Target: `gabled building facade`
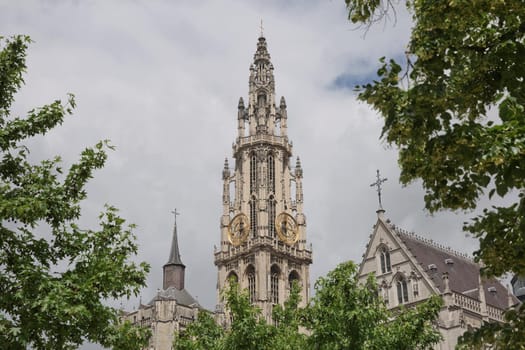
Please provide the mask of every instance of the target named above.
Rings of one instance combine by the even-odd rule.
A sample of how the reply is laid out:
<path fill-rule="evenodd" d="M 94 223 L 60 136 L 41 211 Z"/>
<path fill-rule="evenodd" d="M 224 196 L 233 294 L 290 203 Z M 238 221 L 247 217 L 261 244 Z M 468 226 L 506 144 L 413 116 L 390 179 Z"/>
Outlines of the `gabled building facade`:
<path fill-rule="evenodd" d="M 290 161 L 292 154 L 292 145 L 288 138 L 287 127 L 287 106 L 283 96 L 277 103 L 275 92 L 275 80 L 265 37 L 260 35 L 253 62 L 250 68 L 248 98 L 246 104 L 241 96 L 239 100 L 237 119 L 238 123 L 237 137 L 233 146 L 234 167 L 230 169 L 227 158 L 222 172 L 223 186 L 223 212 L 220 222 L 220 245 L 214 253 L 214 260 L 218 270 L 217 291 L 219 312 L 223 307 L 221 292 L 231 278 L 237 280 L 241 287 L 248 290 L 252 303 L 260 307 L 266 319 L 270 322 L 273 305 L 283 303 L 288 297 L 291 284 L 296 280 L 302 288 L 302 302 L 306 303 L 309 296 L 309 266 L 312 262 L 312 250 L 307 244 L 306 229 L 306 220 L 303 210 L 302 168 L 298 157 L 293 170 Z"/>
<path fill-rule="evenodd" d="M 394 309 L 402 305 L 408 307 L 418 304 L 433 295 L 439 295 L 443 299 L 444 305 L 440 312 L 437 325 L 443 337 L 442 341 L 435 346 L 436 350 L 450 350 L 455 348 L 458 337 L 471 328 L 478 328 L 485 322 L 503 322 L 503 312 L 519 302 L 497 279 L 481 279 L 480 274 L 480 265 L 467 256 L 437 243 L 401 229 L 384 217 L 384 210 L 379 209 L 378 218 L 371 235 L 359 270 L 360 278 L 364 281 L 370 273 L 374 273 L 377 279 L 379 292 L 389 308 Z"/>

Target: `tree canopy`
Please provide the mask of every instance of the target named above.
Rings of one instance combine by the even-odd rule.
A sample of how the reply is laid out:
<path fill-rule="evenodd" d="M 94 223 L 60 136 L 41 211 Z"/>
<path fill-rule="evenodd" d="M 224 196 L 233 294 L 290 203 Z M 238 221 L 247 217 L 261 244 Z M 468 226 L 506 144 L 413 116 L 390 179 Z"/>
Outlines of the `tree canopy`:
<path fill-rule="evenodd" d="M 149 266 L 144 263 L 136 264 L 128 259 L 138 251 L 131 225 L 127 225 L 114 207 L 107 205 L 99 217 L 99 227 L 95 229 L 81 228 L 77 223 L 81 213 L 81 201 L 87 197 L 85 186 L 95 170 L 103 167 L 107 157 L 106 150 L 111 147 L 108 142 L 101 142 L 82 151 L 79 160 L 64 171 L 60 157 L 33 162 L 29 157 L 30 151 L 26 144 L 29 138 L 41 136 L 63 123 L 66 117 L 72 114 L 75 104 L 74 95 L 69 95 L 65 103 L 59 100 L 31 110 L 23 117 L 12 116 L 10 110 L 17 92 L 24 84 L 23 75 L 26 70 L 26 52 L 31 41 L 28 36 L 16 36 L 9 38 L 0 38 L 0 281 L 0 347 L 7 349 L 65 349 L 76 348 L 86 340 L 117 349 L 140 349 L 147 341 L 148 331 L 118 323 L 118 310 L 106 305 L 104 300 L 137 294 L 144 285 Z"/>
<path fill-rule="evenodd" d="M 377 81 L 359 87 L 359 99 L 368 103 L 385 118 L 381 137 L 399 149 L 400 180 L 404 185 L 420 178 L 426 192 L 424 198 L 425 206 L 429 211 L 482 209 L 482 213 L 463 226 L 464 230 L 479 239 L 480 245 L 475 254 L 476 259 L 484 264 L 483 272 L 489 276 L 500 276 L 508 272 L 525 276 L 525 124 L 525 62 L 523 58 L 525 51 L 525 7 L 522 2 L 501 0 L 457 1 L 407 0 L 405 4 L 412 16 L 413 26 L 406 50 L 406 62 L 398 62 L 393 59 L 381 58 Z M 395 11 L 397 1 L 345 0 L 350 22 L 369 26 Z M 484 208 L 480 207 L 480 200 L 489 197 L 492 206 Z"/>
<path fill-rule="evenodd" d="M 413 16 L 414 25 L 408 45 L 405 67 L 393 59 L 382 58 L 378 72 L 379 80 L 361 87 L 359 97 L 381 113 L 385 121 L 381 136 L 388 142 L 399 147 L 400 180 L 404 185 L 420 178 L 426 191 L 425 206 L 431 212 L 443 209 L 467 210 L 476 208 L 482 195 L 518 198 L 511 205 L 488 208 L 464 228 L 480 240 L 480 247 L 475 256 L 486 264 L 486 274 L 499 276 L 508 271 L 525 274 L 525 240 L 523 236 L 525 229 L 525 122 L 524 114 L 525 92 L 523 81 L 525 74 L 525 63 L 522 58 L 525 53 L 525 25 L 523 21 L 525 8 L 522 3 L 514 1 L 441 1 L 415 0 L 406 3 Z M 393 6 L 390 2 L 346 0 L 352 22 L 370 23 L 387 10 L 382 6 Z"/>
<path fill-rule="evenodd" d="M 407 309 L 402 308 L 394 313 L 387 308 L 378 292 L 378 285 L 374 275 L 369 275 L 365 283 L 360 285 L 357 266 L 352 261 L 341 264 L 324 277 L 319 278 L 315 285 L 315 294 L 305 311 L 305 327 L 312 332 L 308 340 L 311 349 L 328 350 L 373 349 L 425 349 L 430 348 L 441 339 L 439 331 L 431 324 L 437 317 L 442 304 L 440 297 L 435 296 L 413 308 Z"/>
<path fill-rule="evenodd" d="M 240 291 L 235 283 L 225 293 L 226 315 L 231 321 L 226 330 L 214 322 L 210 314 L 200 313 L 198 319 L 183 332 L 176 335 L 174 346 L 176 350 L 202 350 L 207 349 L 218 350 L 222 349 L 299 350 L 387 349 L 429 349 L 442 338 L 433 324 L 442 305 L 440 297 L 434 297 L 414 308 L 397 310 L 395 314 L 388 310 L 377 291 L 377 283 L 373 275 L 369 276 L 365 284 L 360 284 L 356 265 L 351 262 L 341 264 L 326 276 L 319 279 L 316 284 L 316 294 L 306 308 L 299 308 L 300 298 L 298 285 L 292 288 L 290 297 L 283 306 L 276 305 L 273 314 L 273 321 L 270 325 L 262 317 L 259 309 L 250 304 L 249 297 L 246 291 Z"/>

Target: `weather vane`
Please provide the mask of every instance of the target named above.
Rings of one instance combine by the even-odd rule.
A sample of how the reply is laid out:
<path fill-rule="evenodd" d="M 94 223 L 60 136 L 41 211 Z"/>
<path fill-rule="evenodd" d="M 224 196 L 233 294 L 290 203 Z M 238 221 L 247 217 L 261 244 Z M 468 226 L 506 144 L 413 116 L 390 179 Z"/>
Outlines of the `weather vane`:
<path fill-rule="evenodd" d="M 263 37 L 263 21 L 261 18 L 260 27 L 260 37 Z"/>
<path fill-rule="evenodd" d="M 378 198 L 379 202 L 379 210 L 383 210 L 381 198 L 381 192 L 382 188 L 381 186 L 386 180 L 387 182 L 387 178 L 382 178 L 381 179 L 379 170 L 377 170 L 377 178 L 375 182 L 371 184 L 370 183 L 370 187 L 377 187 Z"/>

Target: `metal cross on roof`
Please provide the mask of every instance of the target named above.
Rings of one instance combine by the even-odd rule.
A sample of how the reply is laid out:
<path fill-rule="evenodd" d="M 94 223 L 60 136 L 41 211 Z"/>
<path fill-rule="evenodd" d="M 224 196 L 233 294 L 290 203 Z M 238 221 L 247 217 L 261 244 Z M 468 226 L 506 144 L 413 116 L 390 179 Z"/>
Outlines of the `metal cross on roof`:
<path fill-rule="evenodd" d="M 383 210 L 381 198 L 381 192 L 382 188 L 381 186 L 386 180 L 387 182 L 387 178 L 381 178 L 380 176 L 380 172 L 381 171 L 377 170 L 377 174 L 376 176 L 377 178 L 375 182 L 371 184 L 370 183 L 370 187 L 377 187 L 378 198 L 379 202 L 379 209 L 382 210 Z"/>
<path fill-rule="evenodd" d="M 181 212 L 178 212 L 176 208 L 172 211 L 171 212 L 173 215 L 174 213 L 175 222 L 175 226 L 176 224 L 176 216 L 181 214 L 179 213 Z"/>

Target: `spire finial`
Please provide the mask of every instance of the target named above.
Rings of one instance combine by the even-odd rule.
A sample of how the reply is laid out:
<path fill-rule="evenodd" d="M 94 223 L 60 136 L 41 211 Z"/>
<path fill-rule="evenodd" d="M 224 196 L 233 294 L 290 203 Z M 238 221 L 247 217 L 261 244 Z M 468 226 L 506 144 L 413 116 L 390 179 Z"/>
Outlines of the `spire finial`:
<path fill-rule="evenodd" d="M 177 215 L 180 215 L 180 211 L 179 213 L 175 207 L 174 210 L 171 211 L 172 214 L 174 214 L 174 224 L 176 228 L 176 219 Z"/>
<path fill-rule="evenodd" d="M 381 186 L 386 180 L 387 182 L 387 178 L 381 178 L 379 169 L 378 168 L 376 177 L 377 177 L 376 181 L 374 183 L 370 184 L 370 187 L 377 187 L 378 198 L 379 204 L 379 210 L 383 210 L 381 196 L 381 192 L 382 188 Z"/>
<path fill-rule="evenodd" d="M 263 37 L 264 36 L 263 31 L 264 27 L 263 29 L 263 21 L 261 18 L 260 25 L 260 37 Z"/>

